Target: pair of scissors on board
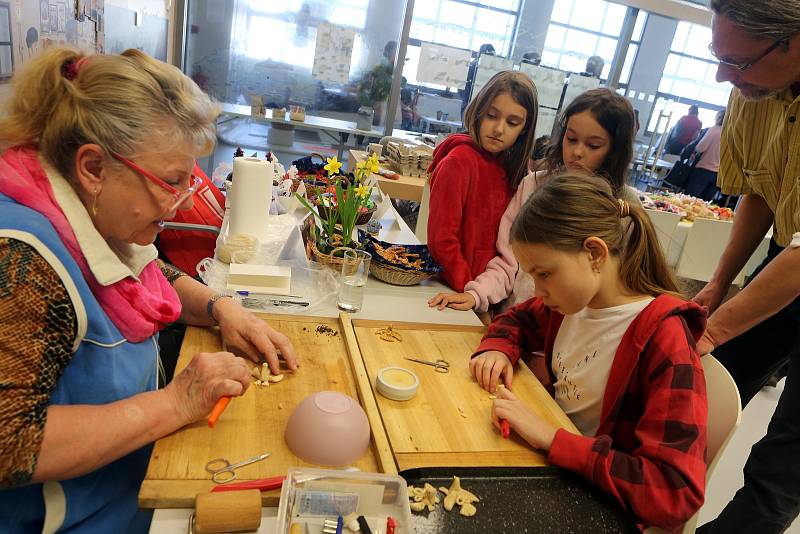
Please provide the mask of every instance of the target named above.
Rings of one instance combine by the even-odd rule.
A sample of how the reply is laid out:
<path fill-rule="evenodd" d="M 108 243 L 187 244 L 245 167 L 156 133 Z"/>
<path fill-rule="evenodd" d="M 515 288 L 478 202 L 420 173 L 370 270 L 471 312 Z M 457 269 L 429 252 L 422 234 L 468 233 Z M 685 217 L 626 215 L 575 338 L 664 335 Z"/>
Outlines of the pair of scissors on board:
<path fill-rule="evenodd" d="M 272 453 L 265 453 L 260 455 L 232 464 L 225 458 L 219 458 L 211 460 L 205 466 L 206 471 L 212 474 L 212 480 L 218 484 L 224 484 L 235 480 L 237 477 L 236 469 L 265 459 L 269 457 Z"/>
<path fill-rule="evenodd" d="M 404 359 L 427 365 L 433 366 L 436 372 L 444 373 L 448 373 L 450 365 L 446 360 L 440 359 L 433 361 L 415 358 L 405 357 Z"/>

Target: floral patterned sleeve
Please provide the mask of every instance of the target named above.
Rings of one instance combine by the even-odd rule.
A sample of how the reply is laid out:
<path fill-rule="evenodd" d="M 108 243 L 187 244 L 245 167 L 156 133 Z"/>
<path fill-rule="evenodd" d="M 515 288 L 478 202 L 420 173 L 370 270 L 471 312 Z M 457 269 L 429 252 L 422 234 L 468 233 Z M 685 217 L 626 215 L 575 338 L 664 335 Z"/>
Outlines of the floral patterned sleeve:
<path fill-rule="evenodd" d="M 182 276 L 188 276 L 188 275 L 173 265 L 164 261 L 160 259 L 156 259 L 157 263 L 163 274 L 170 284 L 173 285 L 176 280 Z"/>
<path fill-rule="evenodd" d="M 64 284 L 51 266 L 32 246 L 14 239 L 0 238 L 0 489 L 21 485 L 30 481 L 35 470 L 43 438 L 49 398 L 59 378 L 70 361 L 77 328 L 76 313 Z"/>

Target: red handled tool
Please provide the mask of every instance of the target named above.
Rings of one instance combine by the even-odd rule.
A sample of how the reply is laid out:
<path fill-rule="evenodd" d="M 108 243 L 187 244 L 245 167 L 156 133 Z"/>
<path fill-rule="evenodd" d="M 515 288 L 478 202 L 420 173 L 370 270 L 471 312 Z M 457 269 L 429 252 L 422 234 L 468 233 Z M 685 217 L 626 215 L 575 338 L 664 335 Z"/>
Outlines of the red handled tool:
<path fill-rule="evenodd" d="M 257 489 L 261 491 L 266 491 L 281 488 L 286 476 L 278 476 L 274 477 L 242 482 L 216 485 L 210 492 L 219 492 L 243 490 L 253 489 Z"/>
<path fill-rule="evenodd" d="M 500 419 L 500 424 L 502 437 L 505 439 L 509 438 L 510 434 L 510 425 L 507 419 Z"/>

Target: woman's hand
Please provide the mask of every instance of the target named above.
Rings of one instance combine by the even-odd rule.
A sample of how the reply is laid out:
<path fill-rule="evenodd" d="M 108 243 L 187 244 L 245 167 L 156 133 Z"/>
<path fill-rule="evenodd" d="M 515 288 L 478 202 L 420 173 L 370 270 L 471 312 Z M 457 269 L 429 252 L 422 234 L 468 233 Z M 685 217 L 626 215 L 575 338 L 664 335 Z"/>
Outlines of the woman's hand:
<path fill-rule="evenodd" d="M 439 293 L 428 301 L 429 307 L 437 307 L 440 311 L 447 307 L 457 310 L 464 311 L 472 310 L 475 306 L 476 303 L 474 297 L 468 293 Z"/>
<path fill-rule="evenodd" d="M 556 433 L 558 429 L 547 423 L 527 407 L 522 401 L 518 400 L 510 390 L 501 388 L 496 394 L 498 398 L 494 400 L 492 412 L 492 422 L 500 430 L 500 419 L 508 420 L 510 427 L 534 448 L 549 451 Z"/>
<path fill-rule="evenodd" d="M 501 376 L 505 387 L 511 388 L 513 376 L 513 365 L 508 357 L 504 353 L 497 351 L 487 351 L 471 359 L 469 364 L 470 372 L 482 387 L 491 393 L 494 393 Z"/>
<path fill-rule="evenodd" d="M 198 353 L 191 361 L 164 389 L 170 398 L 175 410 L 186 425 L 206 417 L 221 396 L 241 396 L 250 384 L 250 369 L 246 361 L 228 352 L 216 352 L 214 353 Z"/>
<path fill-rule="evenodd" d="M 290 371 L 295 371 L 299 366 L 293 346 L 288 337 L 272 328 L 264 321 L 245 309 L 232 299 L 226 298 L 216 302 L 214 309 L 214 314 L 218 321 L 225 347 L 230 350 L 238 351 L 254 362 L 259 363 L 266 360 L 272 374 L 280 374 L 279 354 L 284 359 Z"/>

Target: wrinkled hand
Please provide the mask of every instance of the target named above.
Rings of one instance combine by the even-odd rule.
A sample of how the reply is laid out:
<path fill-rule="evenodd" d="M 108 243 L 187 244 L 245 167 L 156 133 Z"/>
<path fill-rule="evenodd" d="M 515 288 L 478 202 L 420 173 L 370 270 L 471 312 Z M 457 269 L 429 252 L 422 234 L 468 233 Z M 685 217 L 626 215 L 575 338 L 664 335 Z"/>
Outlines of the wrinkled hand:
<path fill-rule="evenodd" d="M 704 287 L 692 300 L 696 303 L 701 306 L 707 307 L 710 316 L 720 305 L 727 292 L 727 288 L 720 288 L 714 282 L 709 282 Z"/>
<path fill-rule="evenodd" d="M 715 340 L 710 328 L 707 327 L 701 338 L 697 343 L 697 347 L 698 353 L 702 356 L 711 353 L 715 348 L 718 344 Z"/>
<path fill-rule="evenodd" d="M 521 401 L 516 398 L 512 392 L 507 389 L 501 389 L 496 393 L 497 397 L 494 401 L 492 412 L 492 422 L 500 430 L 500 419 L 506 419 L 512 429 L 534 448 L 549 451 L 556 433 L 557 428 L 547 423 L 532 411 Z"/>
<path fill-rule="evenodd" d="M 215 315 L 218 320 L 223 340 L 227 349 L 239 352 L 254 362 L 259 363 L 266 360 L 272 374 L 280 374 L 280 365 L 278 353 L 284 359 L 290 371 L 295 371 L 299 365 L 293 346 L 288 337 L 272 328 L 264 321 L 245 309 L 232 299 L 220 299 L 215 306 Z"/>
<path fill-rule="evenodd" d="M 186 425 L 207 416 L 219 398 L 223 396 L 241 396 L 250 384 L 250 370 L 248 364 L 242 359 L 228 352 L 216 352 L 214 353 L 198 353 L 184 369 L 164 388 L 177 412 Z"/>
<path fill-rule="evenodd" d="M 513 365 L 508 357 L 504 353 L 497 351 L 487 351 L 470 360 L 469 366 L 471 375 L 477 380 L 481 387 L 492 393 L 496 391 L 501 375 L 504 384 L 507 388 L 511 388 L 513 376 Z"/>
<path fill-rule="evenodd" d="M 468 293 L 439 293 L 428 301 L 429 307 L 436 307 L 440 310 L 442 310 L 446 307 L 461 311 L 465 311 L 472 310 L 475 306 L 476 303 L 474 297 Z"/>

